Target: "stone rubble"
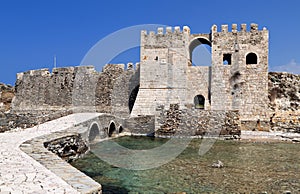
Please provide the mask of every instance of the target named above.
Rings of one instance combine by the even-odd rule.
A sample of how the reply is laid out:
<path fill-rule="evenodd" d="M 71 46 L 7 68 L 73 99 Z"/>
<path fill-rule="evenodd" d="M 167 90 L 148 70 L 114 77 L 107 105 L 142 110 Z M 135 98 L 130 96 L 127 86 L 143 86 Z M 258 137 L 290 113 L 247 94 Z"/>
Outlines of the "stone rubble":
<path fill-rule="evenodd" d="M 54 153 L 63 159 L 68 162 L 70 162 L 78 158 L 89 150 L 87 143 L 83 140 L 79 134 L 77 135 L 68 136 L 61 138 L 59 138 L 49 142 L 45 142 L 44 145 L 48 150 Z"/>

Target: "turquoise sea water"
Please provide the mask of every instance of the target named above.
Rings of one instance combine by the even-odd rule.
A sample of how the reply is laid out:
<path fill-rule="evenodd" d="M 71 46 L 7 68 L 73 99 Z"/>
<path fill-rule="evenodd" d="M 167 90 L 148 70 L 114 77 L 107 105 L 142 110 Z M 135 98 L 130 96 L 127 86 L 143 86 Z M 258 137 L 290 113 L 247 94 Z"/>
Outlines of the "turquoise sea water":
<path fill-rule="evenodd" d="M 295 193 L 300 193 L 300 144 L 286 143 L 250 143 L 234 141 L 216 141 L 213 146 L 207 153 L 202 156 L 198 154 L 199 147 L 201 143 L 202 139 L 193 139 L 187 148 L 176 158 L 170 162 L 157 168 L 146 170 L 128 170 L 112 166 L 103 161 L 91 152 L 71 164 L 101 184 L 103 188 L 103 193 L 178 193 L 182 192 L 191 193 L 260 193 L 264 192 L 273 193 L 282 193 L 288 191 Z M 122 137 L 114 140 L 118 144 L 131 149 L 150 149 L 164 144 L 168 139 L 141 137 Z M 218 160 L 224 163 L 224 168 L 212 168 L 211 164 Z M 96 150 L 103 146 L 103 142 L 93 145 L 92 149 Z"/>

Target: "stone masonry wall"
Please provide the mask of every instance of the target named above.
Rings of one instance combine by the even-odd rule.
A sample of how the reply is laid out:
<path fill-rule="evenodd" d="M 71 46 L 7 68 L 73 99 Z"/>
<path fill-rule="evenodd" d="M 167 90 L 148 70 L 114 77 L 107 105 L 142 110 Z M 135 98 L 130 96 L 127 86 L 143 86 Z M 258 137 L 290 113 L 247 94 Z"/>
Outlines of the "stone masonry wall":
<path fill-rule="evenodd" d="M 85 112 L 93 111 L 111 113 L 112 111 L 112 101 L 121 101 L 117 98 L 120 98 L 123 104 L 129 101 L 129 94 L 130 87 L 125 87 L 126 83 L 128 85 L 136 80 L 131 80 L 135 74 L 135 70 L 128 72 L 124 70 L 124 65 L 115 65 L 112 64 L 104 66 L 103 72 L 96 72 L 93 66 L 87 66 L 60 68 L 54 68 L 51 74 L 48 69 L 34 70 L 18 74 L 15 88 L 16 92 L 16 96 L 13 101 L 12 106 L 12 113 L 19 113 L 48 114 L 49 112 L 73 110 L 76 112 L 86 111 Z M 117 96 L 112 100 L 113 90 L 121 90 L 117 87 L 122 87 L 124 92 L 124 95 Z M 122 74 L 126 79 L 124 81 L 123 88 L 120 84 L 115 84 L 118 79 Z"/>
<path fill-rule="evenodd" d="M 169 110 L 165 110 L 162 106 L 161 109 L 161 115 L 157 118 L 158 126 L 159 124 L 156 134 L 160 135 L 193 136 L 204 136 L 202 135 L 217 136 L 229 135 L 231 136 L 240 135 L 240 124 L 239 115 L 238 111 L 207 111 L 193 108 L 189 109 L 180 109 L 178 104 L 172 104 Z"/>
<path fill-rule="evenodd" d="M 194 98 L 196 95 L 200 95 L 204 96 L 205 100 L 205 105 L 204 109 L 206 110 L 210 110 L 211 109 L 210 104 L 210 71 L 211 67 L 205 66 L 189 66 L 188 69 L 187 73 L 188 77 L 188 87 L 186 95 L 186 101 L 190 103 L 194 102 Z"/>

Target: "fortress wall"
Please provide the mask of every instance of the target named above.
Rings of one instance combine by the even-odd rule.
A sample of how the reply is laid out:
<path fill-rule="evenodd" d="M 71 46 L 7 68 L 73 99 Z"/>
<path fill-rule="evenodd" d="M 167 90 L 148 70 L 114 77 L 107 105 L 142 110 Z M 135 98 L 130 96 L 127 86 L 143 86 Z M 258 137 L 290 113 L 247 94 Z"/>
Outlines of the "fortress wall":
<path fill-rule="evenodd" d="M 102 73 L 97 77 L 96 86 L 96 87 L 93 93 L 94 94 L 96 110 L 98 112 L 102 112 L 109 113 L 112 111 L 111 104 L 111 95 L 113 90 L 114 84 L 118 77 L 124 73 L 124 64 L 114 65 L 115 64 L 110 64 L 105 66 Z"/>
<path fill-rule="evenodd" d="M 27 111 L 29 112 L 37 109 L 42 107 L 43 106 L 47 106 L 47 103 L 45 98 L 47 93 L 50 93 L 45 91 L 52 89 L 52 86 L 50 86 L 50 81 L 51 75 L 49 71 L 49 69 L 41 69 L 39 70 L 31 70 L 26 72 L 20 73 L 17 74 L 17 80 L 15 85 L 15 89 L 16 93 L 12 103 L 12 111 L 18 112 Z"/>
<path fill-rule="evenodd" d="M 30 113 L 47 114 L 58 111 L 72 110 L 76 112 L 87 112 L 94 111 L 110 113 L 112 110 L 111 103 L 113 88 L 119 77 L 124 74 L 125 77 L 123 86 L 120 84 L 116 84 L 126 90 L 125 85 L 132 82 L 137 82 L 137 78 L 132 78 L 133 76 L 137 77 L 134 69 L 130 70 L 131 72 L 124 70 L 124 65 L 117 65 L 109 64 L 104 67 L 102 72 L 96 72 L 93 66 L 66 67 L 67 68 L 54 68 L 51 74 L 48 69 L 33 70 L 17 74 L 16 89 L 16 95 L 12 104 L 12 113 Z M 123 94 L 124 101 L 128 102 L 129 96 L 127 90 L 126 95 L 126 100 Z M 129 91 L 132 88 L 127 87 Z M 130 81 L 132 79 L 135 81 Z"/>
<path fill-rule="evenodd" d="M 94 67 L 85 67 L 79 66 L 81 67 L 54 68 L 50 74 L 49 69 L 33 70 L 18 74 L 15 89 L 16 87 L 16 95 L 12 104 L 12 112 L 22 113 L 31 112 L 31 113 L 38 112 L 44 113 L 56 111 L 67 110 L 73 107 L 73 105 L 82 106 L 82 99 L 89 101 L 90 98 L 87 91 L 91 90 L 93 79 L 99 75 L 95 72 Z M 74 87 L 76 91 L 74 94 Z"/>
<path fill-rule="evenodd" d="M 123 73 L 117 78 L 116 79 L 113 86 L 111 96 L 111 109 L 112 107 L 111 113 L 117 117 L 126 118 L 130 116 L 130 108 L 128 108 L 134 104 L 130 105 L 130 103 L 135 103 L 130 101 L 131 100 L 135 101 L 134 100 L 136 93 L 139 90 L 140 78 L 139 64 L 136 64 L 137 67 L 135 71 L 132 67 Z M 132 98 L 134 99 L 129 99 Z"/>

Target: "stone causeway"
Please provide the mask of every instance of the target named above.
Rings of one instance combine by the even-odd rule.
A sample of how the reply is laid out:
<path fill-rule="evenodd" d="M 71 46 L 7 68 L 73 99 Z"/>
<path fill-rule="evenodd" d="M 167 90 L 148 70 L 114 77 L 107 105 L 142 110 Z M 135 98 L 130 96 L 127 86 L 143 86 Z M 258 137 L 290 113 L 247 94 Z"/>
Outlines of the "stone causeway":
<path fill-rule="evenodd" d="M 70 165 L 48 150 L 43 146 L 43 142 L 50 138 L 54 138 L 58 135 L 69 135 L 64 131 L 70 128 L 74 128 L 76 125 L 98 117 L 101 113 L 77 113 L 60 118 L 31 128 L 19 130 L 15 130 L 0 134 L 0 194 L 9 193 L 13 194 L 24 193 L 92 193 L 101 193 L 101 185 L 97 183 Z M 34 141 L 34 144 L 28 144 L 30 140 Z"/>

